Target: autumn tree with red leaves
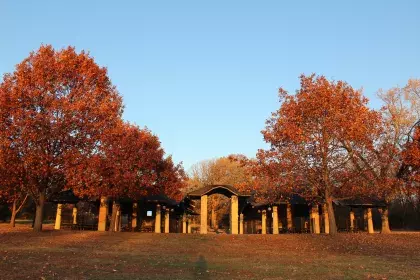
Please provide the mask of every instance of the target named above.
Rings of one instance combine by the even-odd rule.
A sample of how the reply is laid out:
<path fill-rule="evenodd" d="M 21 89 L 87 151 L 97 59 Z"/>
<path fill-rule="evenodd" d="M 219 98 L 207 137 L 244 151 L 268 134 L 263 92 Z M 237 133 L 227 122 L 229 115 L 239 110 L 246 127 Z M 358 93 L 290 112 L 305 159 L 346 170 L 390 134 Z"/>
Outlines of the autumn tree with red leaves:
<path fill-rule="evenodd" d="M 413 137 L 409 140 L 405 146 L 402 154 L 403 162 L 405 169 L 401 175 L 401 177 L 406 183 L 410 185 L 412 190 L 412 194 L 416 194 L 418 201 L 420 196 L 420 186 L 419 188 L 420 181 L 420 128 L 416 126 Z"/>
<path fill-rule="evenodd" d="M 377 125 L 380 120 L 380 115 L 367 107 L 367 99 L 359 92 L 343 81 L 329 81 L 323 76 L 300 76 L 301 87 L 293 96 L 281 88 L 279 92 L 281 103 L 280 109 L 273 113 L 271 118 L 267 120 L 267 125 L 263 133 L 265 141 L 271 144 L 270 150 L 259 150 L 257 158 L 266 170 L 265 174 L 274 179 L 273 188 L 279 193 L 298 193 L 308 199 L 325 202 L 327 206 L 331 234 L 337 233 L 333 204 L 333 200 L 339 197 L 344 193 L 351 193 L 354 186 L 351 180 L 352 176 L 348 173 L 348 168 L 351 164 L 349 153 L 343 145 L 343 143 L 353 146 L 359 146 L 368 147 L 372 146 L 378 130 Z"/>
<path fill-rule="evenodd" d="M 114 200 L 110 228 L 111 232 L 118 230 L 116 223 L 116 215 L 120 208 L 119 200 L 122 198 L 137 199 L 142 196 L 153 194 L 164 193 L 174 198 L 179 198 L 185 175 L 181 165 L 174 165 L 171 157 L 164 158 L 164 153 L 157 136 L 153 135 L 148 129 L 141 129 L 137 126 L 125 123 L 121 123 L 106 135 L 103 136 L 99 152 L 72 170 L 68 180 L 68 186 L 72 188 L 76 195 L 84 197 L 98 197 L 103 196 L 110 197 Z"/>
<path fill-rule="evenodd" d="M 185 172 L 181 163 L 175 164 L 173 161 L 172 156 L 170 156 L 161 159 L 156 168 L 157 172 L 157 180 L 155 185 L 157 186 L 157 191 L 164 194 L 169 197 L 177 201 L 182 200 L 183 196 L 182 190 L 186 189 L 187 183 L 187 176 Z"/>
<path fill-rule="evenodd" d="M 23 167 L 18 180 L 21 184 L 19 187 L 22 193 L 28 193 L 36 204 L 36 210 L 34 230 L 39 232 L 42 228 L 44 202 L 52 195 L 66 188 L 67 170 L 82 163 L 85 159 L 98 152 L 98 148 L 103 135 L 119 121 L 122 113 L 122 100 L 116 89 L 112 84 L 107 74 L 107 70 L 98 66 L 93 59 L 85 52 L 77 53 L 74 48 L 70 47 L 60 50 L 54 50 L 52 46 L 42 46 L 17 65 L 15 71 L 4 76 L 0 86 L 0 114 L 2 118 L 0 125 L 0 140 L 2 153 L 13 154 L 18 166 Z"/>
<path fill-rule="evenodd" d="M 412 193 L 414 185 L 406 182 L 403 177 L 411 172 L 404 167 L 409 166 L 404 163 L 404 156 L 414 159 L 415 151 L 411 145 L 403 154 L 404 148 L 409 141 L 413 130 L 413 127 L 420 116 L 419 106 L 420 80 L 411 79 L 404 88 L 396 87 L 386 90 L 379 90 L 378 95 L 383 103 L 383 106 L 380 111 L 382 117 L 379 126 L 379 133 L 375 134 L 374 144 L 370 146 L 353 146 L 345 141 L 343 145 L 351 156 L 352 164 L 355 169 L 359 171 L 359 186 L 363 188 L 363 194 L 383 201 L 389 206 L 394 199 L 402 197 L 409 197 Z M 388 218 L 389 211 L 388 206 L 380 210 L 382 218 L 382 224 L 381 233 L 390 233 Z"/>

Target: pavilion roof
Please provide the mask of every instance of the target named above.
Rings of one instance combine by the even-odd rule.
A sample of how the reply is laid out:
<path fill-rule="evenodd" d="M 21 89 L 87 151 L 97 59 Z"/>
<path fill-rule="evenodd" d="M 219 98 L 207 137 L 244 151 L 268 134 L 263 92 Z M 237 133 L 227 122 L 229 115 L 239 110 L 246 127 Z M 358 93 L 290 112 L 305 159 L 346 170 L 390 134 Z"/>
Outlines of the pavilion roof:
<path fill-rule="evenodd" d="M 387 205 L 384 200 L 376 199 L 378 198 L 364 197 L 357 197 L 359 198 L 343 199 L 338 199 L 333 202 L 337 205 L 341 206 L 356 207 L 354 208 L 361 207 L 384 207 Z"/>
<path fill-rule="evenodd" d="M 146 197 L 142 198 L 144 201 L 149 202 L 161 204 L 169 206 L 175 206 L 179 204 L 174 200 L 172 199 L 163 194 L 156 194 L 154 195 L 144 196 Z"/>
<path fill-rule="evenodd" d="M 53 194 L 48 201 L 51 202 L 55 203 L 68 204 L 75 204 L 79 202 L 80 200 L 80 198 L 75 195 L 74 194 L 72 190 L 67 190 L 63 191 Z"/>
<path fill-rule="evenodd" d="M 187 194 L 188 197 L 194 198 L 198 198 L 204 195 L 210 195 L 216 193 L 220 193 L 225 195 L 229 197 L 233 195 L 235 195 L 239 197 L 248 197 L 252 196 L 249 194 L 245 194 L 239 191 L 234 187 L 230 185 L 208 185 L 193 191 Z"/>

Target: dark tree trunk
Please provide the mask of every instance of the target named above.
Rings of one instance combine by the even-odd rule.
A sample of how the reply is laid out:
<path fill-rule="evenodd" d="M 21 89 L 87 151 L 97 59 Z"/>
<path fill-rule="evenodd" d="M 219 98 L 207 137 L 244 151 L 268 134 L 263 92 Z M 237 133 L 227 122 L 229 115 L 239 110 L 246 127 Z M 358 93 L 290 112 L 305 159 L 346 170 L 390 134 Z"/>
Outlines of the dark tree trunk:
<path fill-rule="evenodd" d="M 33 229 L 35 232 L 39 232 L 42 231 L 43 216 L 45 200 L 45 194 L 43 193 L 42 192 L 39 196 L 38 200 L 36 203 L 36 209 L 35 220 Z"/>
<path fill-rule="evenodd" d="M 392 233 L 391 232 L 389 225 L 389 211 L 388 207 L 386 207 L 380 210 L 382 223 L 381 233 L 386 234 Z"/>
<path fill-rule="evenodd" d="M 17 209 L 17 207 L 19 200 L 17 199 L 13 201 L 12 210 L 12 212 L 10 222 L 11 227 L 15 227 L 15 223 L 17 214 L 18 214 L 27 201 L 28 196 L 27 194 L 21 202 L 19 207 Z"/>
<path fill-rule="evenodd" d="M 13 203 L 12 208 L 12 212 L 10 221 L 10 225 L 11 227 L 15 227 L 16 213 L 17 215 L 16 206 L 16 200 L 14 200 Z"/>

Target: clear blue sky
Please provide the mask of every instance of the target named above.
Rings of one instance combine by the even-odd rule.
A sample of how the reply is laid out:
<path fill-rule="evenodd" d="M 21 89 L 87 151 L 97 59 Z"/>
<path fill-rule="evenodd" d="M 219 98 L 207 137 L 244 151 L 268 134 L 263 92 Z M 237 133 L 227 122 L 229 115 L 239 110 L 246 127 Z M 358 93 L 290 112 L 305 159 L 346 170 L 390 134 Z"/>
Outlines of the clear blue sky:
<path fill-rule="evenodd" d="M 344 79 L 356 88 L 363 87 L 374 108 L 379 106 L 374 93 L 379 89 L 405 84 L 410 77 L 420 77 L 420 1 L 286 1 L 196 1 L 169 0 L 165 1 L 12 1 L 0 0 L 0 74 L 12 71 L 14 66 L 42 44 L 52 44 L 56 49 L 70 45 L 89 51 L 100 65 L 108 67 L 110 77 L 124 97 L 125 109 L 124 118 L 141 126 L 147 126 L 159 136 L 166 151 L 178 161 L 183 161 L 186 169 L 201 160 L 238 153 L 254 156 L 257 149 L 265 146 L 260 133 L 265 121 L 278 106 L 277 88 L 283 86 L 291 92 L 298 88 L 298 74 L 315 72 L 334 79 Z"/>

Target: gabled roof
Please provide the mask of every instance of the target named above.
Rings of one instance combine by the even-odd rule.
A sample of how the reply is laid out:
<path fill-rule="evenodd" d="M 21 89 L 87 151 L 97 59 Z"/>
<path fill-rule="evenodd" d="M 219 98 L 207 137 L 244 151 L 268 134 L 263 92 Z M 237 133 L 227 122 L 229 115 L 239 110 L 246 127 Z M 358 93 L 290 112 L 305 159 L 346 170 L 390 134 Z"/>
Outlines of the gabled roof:
<path fill-rule="evenodd" d="M 265 207 L 271 205 L 276 206 L 274 205 L 289 204 L 296 205 L 298 204 L 307 205 L 308 203 L 303 197 L 296 194 L 293 194 L 289 195 L 281 195 L 281 197 L 280 198 L 275 200 L 271 200 L 260 198 L 257 201 L 254 196 L 252 197 L 248 200 L 250 204 L 254 207 Z"/>
<path fill-rule="evenodd" d="M 251 195 L 242 193 L 232 186 L 230 185 L 209 185 L 193 191 L 187 194 L 188 197 L 195 198 L 199 198 L 204 195 L 209 195 L 217 193 L 222 194 L 223 194 L 229 197 L 233 195 L 235 195 L 239 197 L 251 197 L 249 196 Z"/>

